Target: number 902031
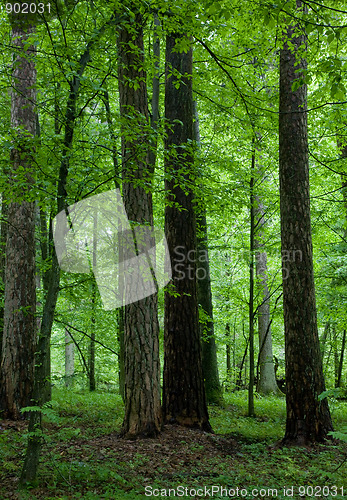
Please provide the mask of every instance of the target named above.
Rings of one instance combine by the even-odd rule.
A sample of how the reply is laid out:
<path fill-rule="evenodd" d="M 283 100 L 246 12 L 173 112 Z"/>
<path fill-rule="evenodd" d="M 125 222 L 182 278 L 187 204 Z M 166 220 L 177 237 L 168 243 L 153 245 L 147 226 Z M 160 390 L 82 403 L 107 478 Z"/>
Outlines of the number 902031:
<path fill-rule="evenodd" d="M 51 14 L 51 3 L 20 2 L 10 3 L 9 2 L 5 4 L 5 9 L 8 14 L 22 14 L 26 15 L 41 14 Z"/>

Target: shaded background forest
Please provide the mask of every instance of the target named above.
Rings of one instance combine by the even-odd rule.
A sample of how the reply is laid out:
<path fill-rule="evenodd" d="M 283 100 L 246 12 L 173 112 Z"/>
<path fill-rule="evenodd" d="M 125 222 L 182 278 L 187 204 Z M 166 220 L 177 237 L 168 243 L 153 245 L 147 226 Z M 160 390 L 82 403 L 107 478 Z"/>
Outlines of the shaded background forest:
<path fill-rule="evenodd" d="M 163 3 L 66 1 L 47 5 L 43 17 L 36 16 L 29 27 L 23 14 L 13 14 L 14 4 L 2 10 L 1 93 L 2 200 L 1 261 L 4 332 L 2 346 L 1 409 L 8 418 L 20 418 L 20 406 L 42 405 L 50 399 L 51 385 L 120 391 L 125 403 L 123 435 L 156 434 L 161 426 L 160 393 L 163 386 L 163 419 L 210 430 L 206 402 L 221 405 L 224 392 L 249 388 L 248 415 L 254 414 L 253 389 L 261 394 L 285 392 L 290 370 L 285 367 L 285 328 L 291 321 L 284 311 L 282 286 L 296 274 L 309 272 L 311 233 L 315 287 L 291 284 L 291 296 L 304 297 L 297 337 L 316 328 L 319 338 L 312 348 L 313 372 L 306 377 L 316 400 L 325 387 L 320 371 L 322 367 L 327 388 L 346 388 L 346 264 L 345 260 L 347 219 L 346 176 L 346 12 L 341 2 L 288 2 L 269 5 L 265 2 L 175 2 L 174 6 Z M 135 304 L 105 312 L 93 275 L 60 271 L 52 240 L 54 216 L 79 200 L 120 187 L 130 222 L 165 228 L 175 280 L 163 290 Z M 286 161 L 303 165 L 303 184 L 294 184 L 294 191 L 311 214 L 311 225 L 304 218 L 298 223 L 308 243 L 304 250 L 282 243 L 295 238 L 293 202 L 285 213 L 285 187 L 289 193 L 290 175 L 286 177 Z M 29 376 L 18 402 L 10 408 L 8 386 L 25 373 Z M 19 373 L 11 380 L 7 350 L 17 344 Z M 295 143 L 283 144 L 291 126 L 302 128 Z M 184 400 L 176 395 L 181 365 L 185 371 Z M 31 411 L 32 430 L 39 424 L 41 413 Z M 323 437 L 333 428 L 324 424 L 322 434 L 306 436 L 308 440 Z M 297 108 L 286 116 L 284 96 Z M 305 310 L 315 318 L 315 300 L 317 304 L 317 327 L 314 319 L 305 321 Z M 149 356 L 138 355 L 139 345 L 149 347 Z M 36 351 L 36 373 L 28 371 Z M 300 399 L 289 386 L 289 398 Z M 284 58 L 291 67 L 286 79 Z M 17 330 L 17 341 L 6 341 Z M 308 194 L 308 160 L 310 172 L 310 198 Z M 19 233 L 28 235 L 24 247 Z M 158 362 L 165 370 L 161 379 Z M 140 339 L 137 346 L 131 331 Z"/>

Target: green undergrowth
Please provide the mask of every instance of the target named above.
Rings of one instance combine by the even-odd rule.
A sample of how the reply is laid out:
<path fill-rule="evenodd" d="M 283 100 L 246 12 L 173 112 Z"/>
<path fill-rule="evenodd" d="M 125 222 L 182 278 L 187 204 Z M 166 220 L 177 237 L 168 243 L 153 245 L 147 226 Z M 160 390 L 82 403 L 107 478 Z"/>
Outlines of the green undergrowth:
<path fill-rule="evenodd" d="M 98 392 L 92 393 L 55 388 L 51 408 L 45 417 L 45 440 L 39 474 L 39 487 L 17 492 L 17 482 L 25 450 L 26 438 L 24 426 L 3 428 L 0 433 L 0 499 L 16 498 L 22 500 L 108 499 L 123 500 L 170 497 L 175 498 L 282 498 L 313 498 L 340 499 L 347 498 L 346 443 L 333 443 L 310 448 L 281 448 L 274 445 L 283 437 L 285 425 L 285 399 L 276 397 L 255 397 L 255 418 L 247 418 L 247 393 L 242 391 L 224 395 L 224 407 L 209 406 L 210 420 L 215 433 L 211 435 L 177 430 L 177 437 L 138 441 L 120 442 L 118 435 L 121 425 L 124 408 L 120 397 L 115 393 Z M 332 399 L 330 403 L 336 431 L 347 425 L 347 403 Z"/>
<path fill-rule="evenodd" d="M 210 407 L 209 410 L 211 424 L 215 432 L 225 434 L 230 433 L 236 437 L 246 441 L 261 440 L 272 442 L 279 439 L 283 436 L 283 432 L 285 420 L 285 398 L 273 396 L 264 397 L 258 396 L 255 397 L 255 418 L 251 417 L 247 417 L 247 406 L 248 396 L 247 391 L 240 391 L 232 393 L 226 393 L 224 396 L 225 408 Z"/>

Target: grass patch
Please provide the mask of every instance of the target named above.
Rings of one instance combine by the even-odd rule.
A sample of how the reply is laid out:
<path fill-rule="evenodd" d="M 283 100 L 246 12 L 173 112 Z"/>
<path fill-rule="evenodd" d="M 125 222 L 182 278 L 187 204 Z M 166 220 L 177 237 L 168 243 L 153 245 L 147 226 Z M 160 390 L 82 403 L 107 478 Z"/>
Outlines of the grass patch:
<path fill-rule="evenodd" d="M 119 439 L 117 434 L 121 426 L 124 408 L 120 397 L 113 393 L 93 393 L 54 388 L 52 409 L 45 419 L 45 444 L 40 468 L 39 487 L 29 491 L 15 492 L 26 446 L 25 427 L 8 427 L 0 432 L 0 499 L 13 498 L 23 500 L 103 499 L 126 500 L 159 496 L 164 493 L 183 498 L 211 498 L 212 486 L 225 489 L 214 493 L 213 498 L 240 497 L 248 499 L 257 498 L 252 489 L 262 498 L 275 498 L 272 493 L 276 490 L 276 498 L 290 499 L 290 487 L 294 487 L 292 498 L 305 498 L 299 495 L 299 485 L 308 488 L 306 497 L 317 496 L 319 487 L 326 486 L 322 498 L 339 500 L 347 496 L 347 472 L 345 460 L 347 452 L 346 443 L 318 446 L 311 449 L 279 449 L 269 446 L 283 437 L 285 425 L 285 399 L 275 397 L 257 397 L 255 401 L 256 418 L 247 417 L 247 392 L 225 394 L 225 409 L 213 406 L 209 408 L 214 435 L 168 425 L 158 439 L 131 441 Z M 347 404 L 336 400 L 331 407 L 336 431 L 347 424 Z"/>

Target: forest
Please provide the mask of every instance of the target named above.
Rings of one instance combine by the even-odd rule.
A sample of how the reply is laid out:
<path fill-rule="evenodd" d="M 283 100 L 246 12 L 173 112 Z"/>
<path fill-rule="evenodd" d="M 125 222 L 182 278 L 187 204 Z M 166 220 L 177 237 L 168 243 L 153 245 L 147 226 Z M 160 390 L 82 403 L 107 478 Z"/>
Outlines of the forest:
<path fill-rule="evenodd" d="M 0 126 L 0 329 L 0 499 L 128 499 L 158 497 L 203 498 L 310 498 L 343 499 L 347 497 L 347 90 L 347 7 L 341 0 L 124 0 L 0 1 L 0 104 L 2 111 Z"/>

